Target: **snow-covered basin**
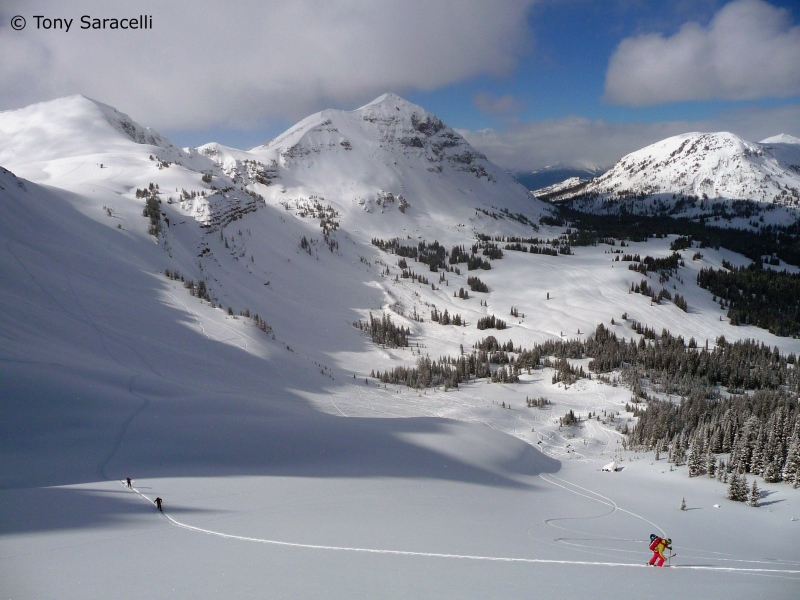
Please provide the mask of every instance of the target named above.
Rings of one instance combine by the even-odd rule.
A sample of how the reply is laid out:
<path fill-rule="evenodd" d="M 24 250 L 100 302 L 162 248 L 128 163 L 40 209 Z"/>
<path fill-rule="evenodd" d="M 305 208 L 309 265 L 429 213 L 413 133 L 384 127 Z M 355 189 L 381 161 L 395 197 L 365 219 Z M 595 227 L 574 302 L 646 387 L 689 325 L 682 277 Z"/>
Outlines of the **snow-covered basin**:
<path fill-rule="evenodd" d="M 58 404 L 70 404 L 77 395 L 98 429 L 108 429 L 108 438 L 81 445 L 54 430 L 38 439 L 40 452 L 28 447 L 25 462 L 14 463 L 14 483 L 0 491 L 0 564 L 3 593 L 11 598 L 168 597 L 217 598 L 221 597 L 446 598 L 529 597 L 532 589 L 546 596 L 582 598 L 612 590 L 620 598 L 656 598 L 667 594 L 693 598 L 752 598 L 765 591 L 770 598 L 792 598 L 800 575 L 800 557 L 792 530 L 797 495 L 783 486 L 771 486 L 760 509 L 722 500 L 725 485 L 707 478 L 689 480 L 684 466 L 672 471 L 649 455 L 617 453 L 625 468 L 612 477 L 600 471 L 610 450 L 566 456 L 560 463 L 523 440 L 480 424 L 433 418 L 351 418 L 323 414 L 276 390 L 257 403 L 247 396 L 191 389 L 191 412 L 176 389 L 163 389 L 159 398 L 144 373 L 132 389 L 151 400 L 131 423 L 99 410 L 104 403 L 123 402 L 125 380 L 89 390 L 76 370 L 74 386 L 65 385 L 57 365 L 2 363 L 4 392 L 27 401 L 29 410 L 48 411 L 56 423 L 70 413 Z M 671 536 L 677 553 L 670 571 L 645 568 L 649 533 Z M 54 448 L 80 447 L 86 471 L 64 471 L 53 465 Z M 157 496 L 165 500 L 163 516 L 148 502 Z M 125 489 L 118 479 L 133 476 L 135 491 Z M 492 406 L 498 420 L 516 411 Z M 36 394 L 24 394 L 33 379 L 38 382 Z M 124 429 L 125 443 L 116 447 L 113 441 Z M 679 511 L 681 497 L 686 497 L 689 510 Z"/>
<path fill-rule="evenodd" d="M 687 482 L 685 471 L 667 472 L 639 461 L 611 479 L 594 465 L 575 463 L 558 472 L 536 474 L 537 469 L 555 467 L 518 441 L 484 427 L 440 421 L 421 427 L 419 421 L 333 418 L 349 430 L 331 459 L 330 441 L 321 440 L 313 424 L 294 423 L 298 430 L 306 429 L 307 459 L 295 461 L 290 475 L 263 454 L 263 474 L 232 476 L 141 477 L 133 482 L 140 495 L 113 481 L 0 492 L 3 536 L 0 540 L 4 593 L 9 597 L 152 597 L 387 598 L 426 597 L 448 598 L 529 597 L 531 592 L 563 598 L 599 597 L 650 598 L 679 594 L 687 598 L 753 598 L 766 591 L 769 598 L 792 598 L 798 576 L 740 569 L 798 569 L 798 552 L 787 531 L 790 508 L 779 504 L 757 510 L 729 501 L 716 510 L 720 484 L 710 481 Z M 646 568 L 648 535 L 652 532 L 672 536 L 677 554 L 672 564 L 683 568 L 659 571 Z M 377 431 L 385 436 L 387 427 L 399 427 L 426 444 L 389 443 L 393 448 L 371 452 L 362 442 Z M 462 453 L 470 446 L 471 467 L 431 449 Z M 163 497 L 166 518 L 142 497 Z M 687 495 L 688 511 L 677 510 L 682 495 Z"/>

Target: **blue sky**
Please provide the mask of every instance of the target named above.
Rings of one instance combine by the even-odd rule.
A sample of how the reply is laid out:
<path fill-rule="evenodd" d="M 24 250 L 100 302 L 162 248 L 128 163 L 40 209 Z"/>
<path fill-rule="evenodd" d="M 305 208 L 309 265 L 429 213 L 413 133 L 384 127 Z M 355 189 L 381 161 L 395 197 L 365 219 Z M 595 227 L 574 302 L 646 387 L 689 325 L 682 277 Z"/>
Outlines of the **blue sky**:
<path fill-rule="evenodd" d="M 656 32 L 667 36 L 674 35 L 685 22 L 694 21 L 707 26 L 717 11 L 727 3 L 720 0 L 671 1 L 614 1 L 569 0 L 562 2 L 545 2 L 531 7 L 527 20 L 532 36 L 531 50 L 521 54 L 518 66 L 505 77 L 480 76 L 430 92 L 411 91 L 407 98 L 448 119 L 453 126 L 470 129 L 503 126 L 510 115 L 526 121 L 564 117 L 576 114 L 591 118 L 624 122 L 704 119 L 727 109 L 740 107 L 750 102 L 723 100 L 696 102 L 686 101 L 636 108 L 614 104 L 603 99 L 605 78 L 610 58 L 623 39 L 642 34 Z M 478 109 L 472 99 L 482 92 L 488 92 L 498 97 L 512 95 L 517 101 L 519 111 L 504 115 L 491 115 Z M 772 0 L 771 5 L 789 10 L 795 24 L 800 24 L 800 3 Z M 764 106 L 799 102 L 799 96 L 779 100 L 764 98 L 757 103 Z"/>
<path fill-rule="evenodd" d="M 0 110 L 78 92 L 112 105 L 185 146 L 214 141 L 244 149 L 263 143 L 308 114 L 327 108 L 353 109 L 390 90 L 441 117 L 502 167 L 527 170 L 557 163 L 606 166 L 626 153 L 668 136 L 692 130 L 729 130 L 753 141 L 782 132 L 800 137 L 800 5 L 786 0 L 503 0 L 465 3 L 461 0 L 380 0 L 298 1 L 246 0 L 221 4 L 213 0 L 131 1 L 133 11 L 154 15 L 155 31 L 135 35 L 62 33 L 31 30 L 16 32 L 7 27 L 11 16 L 63 10 L 58 2 L 5 0 L 0 15 Z M 75 0 L 69 4 L 76 16 L 108 11 L 102 0 Z"/>

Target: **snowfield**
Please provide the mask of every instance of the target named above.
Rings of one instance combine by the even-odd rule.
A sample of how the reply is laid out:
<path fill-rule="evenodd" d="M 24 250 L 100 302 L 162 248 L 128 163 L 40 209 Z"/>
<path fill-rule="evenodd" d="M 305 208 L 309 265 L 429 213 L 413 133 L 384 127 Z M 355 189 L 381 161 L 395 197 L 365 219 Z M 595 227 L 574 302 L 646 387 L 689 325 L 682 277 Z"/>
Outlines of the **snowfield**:
<path fill-rule="evenodd" d="M 432 115 L 390 93 L 355 111 L 327 111 L 311 116 L 271 142 L 245 152 L 214 144 L 184 150 L 112 108 L 78 96 L 0 114 L 0 385 L 0 596 L 10 598 L 488 598 L 548 597 L 567 598 L 795 598 L 800 578 L 800 492 L 784 484 L 766 484 L 759 509 L 725 499 L 725 485 L 642 453 L 623 451 L 621 427 L 632 424 L 627 388 L 595 378 L 554 384 L 549 367 L 523 374 L 518 385 L 475 380 L 450 390 L 378 384 L 369 372 L 414 364 L 420 356 L 455 356 L 488 335 L 523 346 L 551 339 L 584 339 L 601 323 L 622 337 L 636 337 L 631 320 L 715 345 L 717 337 L 759 340 L 786 353 L 800 353 L 800 341 L 729 323 L 710 293 L 694 284 L 700 268 L 749 261 L 727 250 L 681 251 L 685 264 L 670 283 L 688 302 L 688 313 L 628 291 L 643 276 L 614 261 L 610 246 L 574 248 L 572 256 L 506 252 L 486 270 L 437 273 L 408 258 L 409 266 L 429 284 L 402 277 L 399 258 L 372 245 L 372 238 L 471 246 L 479 234 L 557 239 L 564 229 L 537 225 L 551 210 Z M 411 331 L 409 348 L 383 348 L 352 324 L 384 313 Z M 649 534 L 671 536 L 676 553 L 667 570 L 647 568 Z M 670 238 L 630 244 L 624 251 L 662 257 L 671 255 Z M 467 326 L 440 325 L 430 319 L 432 308 L 463 316 Z M 477 319 L 493 314 L 509 322 L 506 330 L 477 330 Z M 476 274 L 490 290 L 453 297 Z M 602 417 L 562 427 L 558 419 L 570 411 Z M 207 298 L 192 295 L 179 277 L 206 285 Z M 157 208 L 158 236 L 149 233 L 148 201 Z M 550 398 L 544 408 L 527 408 L 526 398 Z M 617 472 L 600 471 L 615 460 Z M 162 497 L 163 514 L 151 503 Z"/>

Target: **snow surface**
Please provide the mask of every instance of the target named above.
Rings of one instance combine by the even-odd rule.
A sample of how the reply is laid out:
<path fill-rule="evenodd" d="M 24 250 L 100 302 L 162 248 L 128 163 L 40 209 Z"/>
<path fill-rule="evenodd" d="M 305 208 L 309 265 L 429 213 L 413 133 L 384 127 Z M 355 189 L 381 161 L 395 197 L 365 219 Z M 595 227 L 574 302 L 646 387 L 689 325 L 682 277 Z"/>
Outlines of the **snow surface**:
<path fill-rule="evenodd" d="M 266 145 L 246 152 L 209 144 L 197 151 L 176 149 L 168 140 L 132 122 L 133 138 L 115 125 L 119 113 L 79 96 L 0 114 L 0 165 L 0 200 L 0 592 L 10 598 L 163 597 L 437 597 L 660 597 L 710 598 L 795 597 L 800 570 L 797 534 L 800 494 L 782 484 L 769 485 L 759 510 L 725 500 L 721 482 L 686 477 L 685 466 L 669 472 L 662 461 L 623 451 L 617 426 L 628 420 L 629 390 L 593 380 L 553 385 L 548 368 L 523 375 L 520 385 L 473 382 L 451 390 L 377 386 L 369 371 L 415 362 L 418 354 L 453 355 L 487 335 L 472 326 L 481 315 L 494 314 L 509 321 L 509 329 L 492 334 L 521 346 L 552 338 L 584 337 L 601 321 L 626 338 L 636 335 L 620 315 L 699 340 L 755 338 L 787 352 L 800 352 L 800 341 L 729 324 L 709 294 L 694 284 L 697 269 L 748 260 L 731 252 L 706 249 L 696 262 L 688 249 L 676 288 L 689 302 L 689 313 L 627 293 L 633 276 L 602 246 L 576 249 L 572 257 L 511 252 L 480 274 L 491 290 L 459 301 L 452 292 L 466 285 L 466 272 L 439 277 L 410 261 L 437 289 L 397 277 L 396 258 L 369 244 L 373 237 L 470 245 L 478 233 L 555 238 L 561 229 L 534 228 L 509 216 L 517 212 L 534 222 L 549 209 L 420 108 L 388 94 L 354 112 L 328 111 L 310 117 Z M 411 328 L 411 349 L 379 348 L 351 324 L 372 311 Z M 134 190 L 158 183 L 168 225 L 156 244 Z M 649 533 L 668 533 L 678 553 L 667 570 L 645 568 Z M 167 268 L 207 282 L 215 307 L 162 274 Z M 429 320 L 431 305 L 464 315 L 469 327 L 441 326 Z M 337 212 L 333 252 L 325 245 L 317 205 Z M 629 252 L 668 256 L 670 239 L 631 244 Z M 608 414 L 604 421 L 583 419 L 576 427 L 558 428 L 566 411 Z M 272 327 L 270 335 L 226 310 L 256 312 Z M 525 396 L 551 398 L 548 410 L 525 407 Z M 612 478 L 599 469 L 611 459 L 622 469 Z M 148 503 L 163 497 L 164 515 Z M 302 236 L 311 240 L 310 253 L 299 248 Z M 124 477 L 134 478 L 135 491 L 122 487 Z M 207 195 L 180 199 L 183 190 Z M 512 305 L 525 317 L 508 317 Z M 425 322 L 409 319 L 415 308 Z M 682 496 L 691 510 L 678 510 Z"/>
<path fill-rule="evenodd" d="M 556 199 L 565 200 L 580 194 L 596 194 L 598 203 L 621 194 L 639 194 L 670 204 L 676 203 L 673 195 L 695 196 L 710 201 L 743 199 L 789 207 L 795 217 L 800 203 L 800 147 L 796 138 L 782 134 L 754 144 L 728 132 L 708 133 L 695 132 L 674 136 L 627 155 L 618 161 L 611 169 L 582 186 L 567 190 Z"/>
<path fill-rule="evenodd" d="M 546 197 L 577 186 L 587 180 L 577 177 L 570 177 L 558 183 L 548 186 L 533 191 L 533 194 L 538 198 Z"/>

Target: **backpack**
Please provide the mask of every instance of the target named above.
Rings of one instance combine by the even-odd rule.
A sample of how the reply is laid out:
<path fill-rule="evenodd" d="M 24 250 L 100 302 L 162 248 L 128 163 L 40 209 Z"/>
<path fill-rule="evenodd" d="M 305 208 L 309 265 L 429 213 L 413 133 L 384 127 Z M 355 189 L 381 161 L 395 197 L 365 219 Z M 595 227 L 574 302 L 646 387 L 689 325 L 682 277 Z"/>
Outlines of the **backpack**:
<path fill-rule="evenodd" d="M 661 538 L 654 534 L 651 534 L 650 539 L 651 537 L 651 542 L 649 548 L 651 551 L 655 551 L 658 545 L 662 542 L 662 538 Z"/>

